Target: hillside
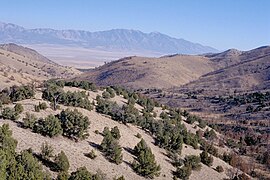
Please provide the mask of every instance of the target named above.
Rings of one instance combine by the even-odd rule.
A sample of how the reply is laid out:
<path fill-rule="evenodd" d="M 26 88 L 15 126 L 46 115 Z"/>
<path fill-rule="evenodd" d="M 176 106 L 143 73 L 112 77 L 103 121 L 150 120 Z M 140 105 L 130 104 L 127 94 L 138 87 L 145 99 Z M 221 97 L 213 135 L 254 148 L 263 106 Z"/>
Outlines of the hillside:
<path fill-rule="evenodd" d="M 214 64 L 206 58 L 201 56 L 176 55 L 174 56 L 166 56 L 158 58 L 133 57 L 129 57 L 108 63 L 102 66 L 78 76 L 78 79 L 87 80 L 94 82 L 99 85 L 121 85 L 127 87 L 131 87 L 136 89 L 143 88 L 143 89 L 150 88 L 164 88 L 175 87 L 180 86 L 195 80 L 204 74 L 213 71 L 215 68 Z"/>
<path fill-rule="evenodd" d="M 8 87 L 12 85 L 17 85 L 29 83 L 34 82 L 40 82 L 47 79 L 52 78 L 64 78 L 72 77 L 76 75 L 80 74 L 80 72 L 73 68 L 61 66 L 53 62 L 31 49 L 16 45 L 17 44 L 5 44 L 0 46 L 0 76 L 1 76 L 0 80 L 1 88 Z"/>
<path fill-rule="evenodd" d="M 163 108 L 153 105 L 150 100 L 144 101 L 151 104 L 145 105 L 141 104 L 145 99 L 144 97 L 130 93 L 122 89 L 115 89 L 107 88 L 106 90 L 96 89 L 92 85 L 84 83 L 83 87 L 87 87 L 88 90 L 72 87 L 81 83 L 64 83 L 71 86 L 59 86 L 57 91 L 61 91 L 64 97 L 68 97 L 63 94 L 68 93 L 72 96 L 72 93 L 85 92 L 80 95 L 88 98 L 84 100 L 94 102 L 90 109 L 80 108 L 86 104 L 80 104 L 81 101 L 77 101 L 61 100 L 57 101 L 58 106 L 57 110 L 53 110 L 53 107 L 48 105 L 52 102 L 47 101 L 46 91 L 48 91 L 50 86 L 42 90 L 35 90 L 35 96 L 14 102 L 16 104 L 21 104 L 23 108 L 22 112 L 14 120 L 9 120 L 5 112 L 6 107 L 14 108 L 14 104 L 5 104 L 2 113 L 2 117 L 6 120 L 1 120 L 0 124 L 8 124 L 13 133 L 12 137 L 19 141 L 16 150 L 18 153 L 23 150 L 31 148 L 31 153 L 38 157 L 42 165 L 43 169 L 52 174 L 53 178 L 57 176 L 58 172 L 54 171 L 50 165 L 53 164 L 53 158 L 48 158 L 46 161 L 40 157 L 42 143 L 47 142 L 54 149 L 53 153 L 56 154 L 62 151 L 66 154 L 70 164 L 69 173 L 76 171 L 77 168 L 84 166 L 92 173 L 98 172 L 107 174 L 106 180 L 123 175 L 125 179 L 146 179 L 134 171 L 132 163 L 136 157 L 132 150 L 142 138 L 150 148 L 155 157 L 156 162 L 160 165 L 160 175 L 153 179 L 172 179 L 174 172 L 183 165 L 173 165 L 173 163 L 178 163 L 188 157 L 196 158 L 207 147 L 213 150 L 212 163 L 207 165 L 200 162 L 193 162 L 190 179 L 222 179 L 237 176 L 243 173 L 231 166 L 239 167 L 232 163 L 228 164 L 221 158 L 224 152 L 230 154 L 231 150 L 225 146 L 222 148 L 218 146 L 218 141 L 224 139 L 222 135 L 214 131 L 210 127 L 200 124 L 203 122 L 198 119 L 193 122 L 189 121 L 190 117 L 183 115 L 176 117 L 178 111 L 176 110 Z M 51 114 L 60 119 L 59 113 L 68 109 L 72 110 L 77 109 L 77 113 L 82 113 L 90 123 L 85 132 L 89 134 L 86 138 L 74 140 L 75 137 L 59 134 L 49 138 L 50 127 L 45 132 L 41 129 L 37 131 L 36 128 L 28 128 L 27 113 L 34 114 L 38 119 L 47 117 Z M 109 161 L 100 148 L 100 144 L 106 136 L 103 130 L 106 126 L 110 128 L 117 126 L 120 132 L 119 144 L 122 150 L 123 158 L 123 162 L 118 165 Z M 139 119 L 135 122 L 123 123 L 121 119 L 116 119 L 112 112 L 117 114 L 117 108 L 124 109 L 128 105 L 132 108 L 134 112 L 138 112 L 137 116 L 141 118 L 146 118 L 146 124 L 141 124 Z M 166 138 L 173 138 L 179 133 L 184 137 L 184 141 L 176 138 L 173 143 L 180 143 L 182 147 L 174 146 L 170 146 L 172 142 L 162 142 L 162 133 L 158 137 L 157 134 L 163 132 L 170 133 L 175 128 L 187 129 L 187 133 L 179 131 L 172 134 L 166 134 Z M 114 109 L 101 109 L 103 100 L 106 103 L 111 102 L 115 102 Z M 209 135 L 202 135 L 201 140 L 197 142 L 195 134 L 198 130 L 203 134 L 209 131 L 215 134 Z M 163 127 L 157 132 L 151 128 L 158 124 L 162 126 L 165 122 L 169 123 L 166 131 Z M 91 159 L 85 155 L 93 149 L 97 156 L 95 159 Z M 36 120 L 34 126 L 42 128 L 42 123 L 45 120 Z M 38 111 L 36 107 L 42 103 L 46 103 L 47 107 Z M 217 172 L 215 168 L 220 165 L 224 171 Z M 179 121 L 181 126 L 171 123 L 171 121 Z M 135 105 L 129 103 L 135 97 Z M 212 145 L 208 144 L 208 138 L 211 138 Z M 148 113 L 143 113 L 143 109 L 149 111 Z M 242 163 L 248 163 L 247 161 L 241 160 Z M 66 107 L 65 103 L 72 103 Z M 148 122 L 152 126 L 147 126 Z M 176 176 L 181 175 L 176 172 Z M 186 140 L 187 136 L 191 139 Z M 154 109 L 150 110 L 151 106 Z M 51 132 L 58 132 L 54 130 Z M 197 168 L 195 170 L 195 163 Z M 108 94 L 110 97 L 104 94 Z M 174 152 L 176 156 L 173 156 Z"/>
<path fill-rule="evenodd" d="M 225 51 L 225 52 L 211 56 L 210 60 L 216 63 L 221 68 L 217 70 L 210 73 L 204 75 L 199 79 L 185 86 L 195 89 L 205 89 L 216 90 L 218 89 L 224 91 L 233 90 L 244 91 L 269 89 L 270 87 L 269 83 L 270 63 L 270 49 L 269 45 L 264 47 L 258 48 L 250 51 L 242 52 L 234 50 Z"/>
<path fill-rule="evenodd" d="M 132 53 L 130 52 L 150 52 L 153 54 L 169 54 L 176 53 L 193 54 L 197 54 L 213 52 L 217 52 L 217 50 L 211 47 L 201 45 L 201 44 L 189 42 L 189 41 L 182 39 L 173 38 L 164 34 L 158 32 L 144 33 L 138 30 L 116 29 L 105 31 L 92 32 L 79 30 L 58 30 L 41 28 L 37 29 L 27 29 L 23 27 L 13 24 L 9 23 L 0 23 L 0 43 L 9 43 L 11 42 L 19 44 L 49 44 L 69 46 L 76 46 L 115 52 L 119 52 L 119 51 Z"/>

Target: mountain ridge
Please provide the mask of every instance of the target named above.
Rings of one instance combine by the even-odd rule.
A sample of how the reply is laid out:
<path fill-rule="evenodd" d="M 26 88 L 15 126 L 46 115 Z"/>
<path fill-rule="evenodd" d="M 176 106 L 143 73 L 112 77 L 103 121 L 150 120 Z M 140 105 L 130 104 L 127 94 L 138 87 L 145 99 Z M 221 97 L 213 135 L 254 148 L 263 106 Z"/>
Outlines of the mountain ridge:
<path fill-rule="evenodd" d="M 0 33 L 1 43 L 5 43 L 32 44 L 46 43 L 51 44 L 72 45 L 89 48 L 93 48 L 111 50 L 136 51 L 147 51 L 158 52 L 162 54 L 180 53 L 183 54 L 197 54 L 213 52 L 217 52 L 219 51 L 211 47 L 202 45 L 198 43 L 194 43 L 181 38 L 174 38 L 167 35 L 159 32 L 155 32 L 145 33 L 141 31 L 137 30 L 127 29 L 114 29 L 103 31 L 99 31 L 93 32 L 81 30 L 73 30 L 69 29 L 65 30 L 57 30 L 49 28 L 41 28 L 27 29 L 21 26 L 16 25 L 11 23 L 6 23 L 0 22 Z"/>

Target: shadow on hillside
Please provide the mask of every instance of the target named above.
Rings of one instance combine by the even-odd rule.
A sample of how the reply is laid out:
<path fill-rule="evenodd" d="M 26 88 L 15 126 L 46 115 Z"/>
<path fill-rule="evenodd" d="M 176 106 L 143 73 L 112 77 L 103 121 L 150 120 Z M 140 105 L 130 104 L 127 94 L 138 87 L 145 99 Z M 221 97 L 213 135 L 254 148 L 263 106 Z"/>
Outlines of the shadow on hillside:
<path fill-rule="evenodd" d="M 33 153 L 34 156 L 41 162 L 42 162 L 43 165 L 47 167 L 52 171 L 56 172 L 57 170 L 57 164 L 50 160 L 46 159 L 45 159 L 39 154 Z"/>
<path fill-rule="evenodd" d="M 133 168 L 132 165 L 133 164 L 125 160 L 123 160 L 123 163 L 127 164 L 131 169 Z"/>
<path fill-rule="evenodd" d="M 96 149 L 100 149 L 100 145 L 96 143 L 88 141 L 89 145 Z"/>
<path fill-rule="evenodd" d="M 134 155 L 134 152 L 132 148 L 128 147 L 123 147 L 123 149 L 127 152 L 132 155 Z"/>
<path fill-rule="evenodd" d="M 16 123 L 18 127 L 23 128 L 25 129 L 25 125 L 24 127 L 23 122 L 19 121 L 12 121 Z"/>

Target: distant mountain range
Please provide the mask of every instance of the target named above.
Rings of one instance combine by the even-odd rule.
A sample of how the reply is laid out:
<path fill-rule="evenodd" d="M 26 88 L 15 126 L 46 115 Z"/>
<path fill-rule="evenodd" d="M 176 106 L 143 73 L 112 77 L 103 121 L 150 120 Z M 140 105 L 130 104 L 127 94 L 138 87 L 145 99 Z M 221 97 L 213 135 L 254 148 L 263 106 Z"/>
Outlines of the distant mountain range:
<path fill-rule="evenodd" d="M 188 41 L 187 40 L 174 38 L 164 34 L 157 32 L 146 33 L 136 30 L 116 29 L 105 31 L 92 32 L 79 30 L 57 30 L 44 28 L 34 29 L 27 29 L 23 27 L 13 24 L 9 23 L 0 23 L 0 43 L 6 43 L 29 44 L 48 44 L 70 46 L 75 46 L 87 48 L 91 48 L 110 51 L 144 52 L 151 52 L 161 54 L 200 54 L 214 52 L 218 52 L 218 50 L 211 47 Z"/>

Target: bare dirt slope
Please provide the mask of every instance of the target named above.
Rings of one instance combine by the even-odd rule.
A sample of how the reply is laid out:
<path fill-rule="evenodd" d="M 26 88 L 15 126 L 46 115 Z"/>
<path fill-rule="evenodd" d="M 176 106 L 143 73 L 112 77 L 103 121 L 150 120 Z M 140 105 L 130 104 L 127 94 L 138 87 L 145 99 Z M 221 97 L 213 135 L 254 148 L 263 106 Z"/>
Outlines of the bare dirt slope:
<path fill-rule="evenodd" d="M 270 80 L 269 76 L 270 72 L 270 46 L 258 48 L 247 52 L 242 52 L 234 50 L 230 50 L 220 54 L 211 57 L 211 61 L 215 62 L 222 68 L 218 70 L 214 71 L 202 76 L 202 77 L 195 81 L 190 83 L 185 86 L 191 89 L 199 89 L 229 91 L 230 89 L 234 89 L 240 91 L 270 89 Z"/>
<path fill-rule="evenodd" d="M 63 150 L 68 157 L 70 164 L 70 172 L 74 171 L 79 167 L 86 166 L 89 171 L 95 172 L 99 169 L 108 175 L 109 179 L 123 175 L 127 179 L 145 179 L 137 174 L 131 169 L 130 164 L 134 158 L 128 149 L 133 149 L 136 144 L 141 140 L 135 136 L 139 132 L 142 136 L 142 137 L 151 148 L 156 158 L 157 163 L 161 165 L 161 175 L 154 179 L 172 179 L 173 177 L 172 173 L 175 169 L 170 162 L 171 160 L 166 156 L 166 152 L 165 150 L 154 145 L 154 138 L 138 127 L 133 125 L 125 125 L 112 120 L 106 116 L 99 114 L 94 110 L 90 111 L 80 108 L 76 108 L 86 116 L 88 117 L 91 123 L 90 127 L 88 130 L 89 136 L 86 140 L 75 142 L 61 136 L 53 138 L 46 137 L 33 133 L 28 129 L 24 129 L 18 126 L 18 124 L 9 120 L 1 120 L 0 124 L 8 123 L 13 131 L 13 137 L 18 140 L 17 150 L 19 151 L 25 149 L 32 148 L 35 153 L 40 153 L 40 148 L 43 142 L 47 141 L 55 149 L 54 153 L 56 154 Z M 108 161 L 96 147 L 100 144 L 103 138 L 101 134 L 97 134 L 93 131 L 97 130 L 101 133 L 105 126 L 111 127 L 118 126 L 121 134 L 120 144 L 123 148 L 123 163 L 117 165 Z M 221 160 L 217 158 L 214 158 L 213 166 L 210 167 L 203 165 L 201 171 L 192 171 L 191 179 L 222 179 L 227 178 L 227 170 L 233 169 L 232 167 Z M 34 106 L 41 102 L 50 103 L 41 99 L 41 94 L 39 91 L 34 98 L 17 102 L 22 104 L 24 108 L 24 112 L 20 116 L 19 122 L 24 117 L 26 112 L 30 112 L 34 114 L 38 117 L 45 117 L 50 114 L 58 114 L 61 110 L 54 111 L 50 108 L 37 112 L 34 111 Z M 187 155 L 198 155 L 202 152 L 184 144 L 181 156 L 183 158 Z M 85 156 L 84 154 L 90 152 L 93 148 L 96 152 L 97 158 L 93 160 Z M 116 96 L 114 99 L 119 105 L 127 101 L 121 96 Z M 214 168 L 218 165 L 224 166 L 225 172 L 221 173 L 216 172 Z M 88 99 L 93 100 L 96 95 L 101 93 L 101 91 L 96 92 L 88 91 L 90 94 Z M 65 87 L 64 91 L 83 91 L 83 90 L 76 88 Z M 61 106 L 59 108 L 64 109 L 68 108 L 75 109 L 74 107 Z M 188 129 L 193 132 L 191 125 Z M 11 107 L 15 105 L 7 105 Z M 156 109 L 156 111 L 160 111 L 160 109 Z M 52 173 L 56 176 L 55 172 Z"/>
<path fill-rule="evenodd" d="M 214 70 L 214 66 L 207 58 L 200 56 L 176 55 L 174 56 L 169 56 L 157 58 L 133 57 L 124 58 L 117 61 L 112 62 L 100 67 L 93 70 L 82 75 L 77 79 L 84 79 L 92 81 L 100 85 L 122 85 L 135 88 L 165 88 L 183 85 L 191 81 L 195 80 L 202 75 Z"/>
<path fill-rule="evenodd" d="M 0 46 L 0 88 L 8 87 L 12 85 L 17 85 L 24 84 L 32 82 L 37 82 L 42 81 L 46 79 L 53 78 L 69 78 L 74 76 L 80 74 L 80 72 L 74 68 L 61 66 L 51 61 L 45 57 L 39 54 L 35 51 L 31 49 L 20 46 L 13 44 L 6 44 Z"/>

